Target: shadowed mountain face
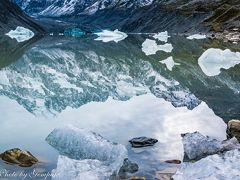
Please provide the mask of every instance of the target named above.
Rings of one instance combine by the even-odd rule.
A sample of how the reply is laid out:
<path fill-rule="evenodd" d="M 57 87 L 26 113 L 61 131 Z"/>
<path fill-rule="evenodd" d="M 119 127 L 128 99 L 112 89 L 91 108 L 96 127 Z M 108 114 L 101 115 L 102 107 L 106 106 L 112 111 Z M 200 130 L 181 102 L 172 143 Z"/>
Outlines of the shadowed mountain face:
<path fill-rule="evenodd" d="M 189 0 L 138 0 L 134 1 L 130 0 L 74 0 L 70 1 L 64 0 L 59 0 L 55 1 L 51 0 L 45 0 L 41 1 L 33 0 L 28 1 L 18 0 L 14 0 L 27 14 L 40 18 L 54 18 L 82 25 L 83 26 L 90 26 L 94 28 L 118 28 L 127 32 L 154 32 L 166 30 L 174 32 L 182 32 L 217 31 L 221 31 L 224 29 L 230 29 L 234 27 L 240 27 L 240 9 L 239 0 L 193 0 L 195 1 Z"/>
<path fill-rule="evenodd" d="M 44 32 L 44 29 L 39 26 L 34 20 L 30 18 L 22 12 L 22 10 L 14 3 L 8 0 L 1 0 L 0 3 L 0 35 L 7 33 L 9 30 L 16 29 L 17 26 L 23 26 L 26 28 L 30 29 L 34 32 L 36 33 L 39 32 Z"/>

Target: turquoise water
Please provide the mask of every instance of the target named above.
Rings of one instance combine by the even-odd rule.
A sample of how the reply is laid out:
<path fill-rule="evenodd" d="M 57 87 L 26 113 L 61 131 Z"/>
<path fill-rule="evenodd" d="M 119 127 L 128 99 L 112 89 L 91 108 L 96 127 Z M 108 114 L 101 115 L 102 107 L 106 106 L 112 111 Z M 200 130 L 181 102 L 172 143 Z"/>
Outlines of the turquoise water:
<path fill-rule="evenodd" d="M 33 169 L 49 172 L 57 166 L 58 152 L 44 140 L 54 128 L 67 124 L 99 133 L 107 139 L 124 145 L 128 148 L 129 158 L 139 164 L 140 170 L 136 175 L 146 176 L 151 179 L 155 177 L 156 172 L 170 166 L 163 162 L 170 159 L 182 159 L 183 151 L 180 133 L 199 131 L 204 134 L 220 139 L 225 139 L 226 122 L 231 118 L 240 118 L 239 104 L 240 100 L 240 64 L 222 71 L 219 75 L 210 77 L 205 74 L 198 64 L 198 58 L 209 48 L 229 49 L 233 52 L 240 51 L 237 45 L 210 40 L 188 40 L 184 37 L 178 36 L 172 36 L 169 40 L 173 47 L 171 54 L 160 50 L 156 54 L 147 56 L 142 50 L 142 44 L 150 35 L 130 36 L 126 39 L 117 43 L 95 41 L 93 37 L 72 38 L 62 37 L 46 37 L 20 43 L 5 38 L 1 38 L 0 79 L 0 116 L 1 123 L 0 152 L 16 147 L 29 151 L 40 159 L 41 163 L 31 168 L 22 168 L 5 164 L 1 161 L 0 169 L 8 169 L 12 171 L 26 171 L 31 173 Z M 139 149 L 132 149 L 128 142 L 133 137 L 146 136 L 156 138 L 160 141 L 154 147 Z M 171 56 L 176 63 L 171 72 L 165 64 L 159 62 Z"/>

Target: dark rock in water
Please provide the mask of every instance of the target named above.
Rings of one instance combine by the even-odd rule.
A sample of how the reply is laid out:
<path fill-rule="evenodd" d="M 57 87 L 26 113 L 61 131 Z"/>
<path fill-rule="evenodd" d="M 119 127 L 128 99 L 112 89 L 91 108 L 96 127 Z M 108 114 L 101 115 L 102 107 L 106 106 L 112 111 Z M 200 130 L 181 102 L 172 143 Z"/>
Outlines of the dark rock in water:
<path fill-rule="evenodd" d="M 236 138 L 240 143 L 240 120 L 232 120 L 228 122 L 227 133 L 227 135 L 228 139 L 235 137 L 236 137 Z"/>
<path fill-rule="evenodd" d="M 181 161 L 179 160 L 168 160 L 164 162 L 167 162 L 165 163 L 177 164 L 181 164 Z"/>
<path fill-rule="evenodd" d="M 123 164 L 118 173 L 119 177 L 123 179 L 127 178 L 128 177 L 128 173 L 135 173 L 137 172 L 139 168 L 137 164 L 132 162 L 128 159 L 127 158 L 125 159 L 124 160 Z"/>
<path fill-rule="evenodd" d="M 131 143 L 132 147 L 137 148 L 145 147 L 149 146 L 153 146 L 154 144 L 158 142 L 158 140 L 156 139 L 144 137 L 139 137 L 137 138 L 133 138 L 133 139 L 129 141 Z"/>
<path fill-rule="evenodd" d="M 38 159 L 32 155 L 29 151 L 24 151 L 17 148 L 15 148 L 6 151 L 0 155 L 0 158 L 7 163 L 12 164 L 16 164 L 22 167 L 30 167 L 38 162 Z"/>

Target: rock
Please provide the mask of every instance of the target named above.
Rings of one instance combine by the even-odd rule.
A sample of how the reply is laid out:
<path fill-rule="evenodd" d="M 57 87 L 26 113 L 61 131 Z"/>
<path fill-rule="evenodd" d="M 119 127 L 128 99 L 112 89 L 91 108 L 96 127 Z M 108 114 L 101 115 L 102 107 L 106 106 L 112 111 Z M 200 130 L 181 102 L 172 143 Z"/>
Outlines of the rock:
<path fill-rule="evenodd" d="M 227 134 L 228 138 L 231 138 L 236 137 L 236 138 L 240 143 L 240 121 L 238 120 L 232 120 L 228 122 Z"/>
<path fill-rule="evenodd" d="M 128 177 L 128 173 L 131 173 L 132 174 L 137 172 L 139 168 L 137 164 L 132 162 L 128 159 L 127 158 L 125 159 L 124 160 L 123 164 L 118 173 L 119 177 L 123 179 L 126 179 Z"/>
<path fill-rule="evenodd" d="M 188 180 L 199 179 L 220 180 L 239 180 L 240 178 L 240 173 L 239 175 L 240 168 L 239 163 L 240 155 L 240 151 L 238 150 L 233 150 L 226 152 L 223 154 L 217 154 L 209 156 L 198 161 L 194 163 L 183 163 L 172 178 L 175 180 Z"/>
<path fill-rule="evenodd" d="M 165 163 L 177 164 L 181 164 L 181 161 L 179 160 L 168 160 L 164 162 L 167 162 Z"/>
<path fill-rule="evenodd" d="M 32 155 L 29 151 L 24 151 L 17 148 L 15 148 L 6 151 L 0 155 L 0 158 L 7 163 L 14 164 L 16 164 L 23 167 L 30 167 L 38 162 L 38 159 Z"/>
<path fill-rule="evenodd" d="M 229 140 L 223 141 L 222 142 L 215 139 L 211 138 L 207 136 L 207 137 L 203 135 L 198 132 L 194 132 L 196 133 L 189 133 L 182 135 L 183 137 L 183 142 L 185 158 L 184 160 L 186 161 L 189 160 L 198 160 L 205 157 L 209 155 L 215 154 L 221 152 L 227 151 L 235 149 L 240 149 L 240 145 L 235 137 Z"/>
<path fill-rule="evenodd" d="M 153 146 L 154 144 L 158 142 L 158 140 L 156 139 L 144 137 L 139 137 L 137 138 L 133 138 L 133 139 L 129 141 L 131 143 L 132 147 L 137 148 L 145 147 L 149 146 Z"/>
<path fill-rule="evenodd" d="M 169 167 L 163 170 L 157 171 L 156 174 L 156 179 L 159 180 L 170 180 L 172 176 L 176 173 L 178 166 L 177 164 L 177 166 Z"/>
<path fill-rule="evenodd" d="M 146 178 L 145 177 L 134 176 L 132 177 L 131 177 L 127 180 L 146 180 Z"/>

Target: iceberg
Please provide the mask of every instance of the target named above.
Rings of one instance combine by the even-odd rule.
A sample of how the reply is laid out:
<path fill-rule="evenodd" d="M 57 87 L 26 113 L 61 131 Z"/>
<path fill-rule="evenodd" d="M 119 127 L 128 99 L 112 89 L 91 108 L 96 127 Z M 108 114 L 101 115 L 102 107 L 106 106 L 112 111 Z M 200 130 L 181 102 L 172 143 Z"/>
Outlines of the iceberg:
<path fill-rule="evenodd" d="M 198 160 L 205 157 L 209 155 L 215 154 L 221 152 L 228 151 L 236 149 L 240 149 L 240 144 L 239 144 L 237 139 L 235 138 L 229 139 L 231 140 L 221 141 L 217 140 L 210 137 L 206 136 L 203 135 L 198 132 L 194 132 L 196 133 L 188 133 L 183 135 L 183 142 L 185 158 L 186 158 L 189 160 Z"/>
<path fill-rule="evenodd" d="M 220 180 L 239 180 L 240 178 L 240 173 L 239 175 L 240 169 L 239 163 L 240 155 L 240 151 L 238 150 L 232 150 L 222 154 L 217 154 L 209 156 L 194 163 L 183 163 L 172 178 L 175 180 L 188 180 L 199 179 Z"/>
<path fill-rule="evenodd" d="M 169 36 L 167 31 L 163 32 L 161 32 L 154 35 L 153 38 L 166 43 L 168 40 L 168 38 L 171 36 Z"/>
<path fill-rule="evenodd" d="M 117 29 L 113 31 L 105 30 L 104 30 L 101 32 L 93 33 L 98 36 L 100 36 L 94 40 L 99 41 L 108 42 L 113 41 L 117 43 L 120 41 L 121 41 L 127 38 L 129 36 L 126 33 L 122 32 Z"/>
<path fill-rule="evenodd" d="M 224 69 L 228 69 L 240 63 L 240 52 L 233 52 L 228 49 L 224 50 L 212 48 L 210 48 L 204 52 L 198 60 L 198 63 L 204 73 L 208 76 L 215 76 L 220 74 L 222 68 Z"/>
<path fill-rule="evenodd" d="M 107 178 L 113 174 L 116 174 L 123 164 L 125 158 L 127 158 L 127 152 L 126 147 L 120 144 L 113 143 L 105 139 L 101 136 L 96 133 L 74 127 L 70 125 L 55 129 L 50 133 L 46 139 L 47 142 L 57 150 L 60 154 L 58 159 L 57 168 L 52 171 L 59 176 L 53 178 L 56 180 L 69 179 L 81 179 L 102 180 L 109 179 Z"/>
<path fill-rule="evenodd" d="M 151 55 L 156 54 L 157 51 L 163 51 L 169 53 L 173 50 L 173 46 L 171 44 L 167 43 L 163 45 L 158 45 L 155 40 L 146 39 L 143 43 L 142 46 L 142 51 L 147 55 Z"/>
<path fill-rule="evenodd" d="M 19 26 L 14 30 L 12 30 L 6 34 L 8 36 L 13 39 L 15 38 L 17 41 L 18 42 L 23 42 L 28 40 L 32 38 L 33 36 L 34 38 L 34 33 L 30 30 L 26 28 Z"/>
<path fill-rule="evenodd" d="M 65 29 L 64 31 L 64 35 L 67 36 L 76 37 L 80 37 L 87 34 L 85 33 L 87 32 L 85 32 L 78 28 L 68 28 L 70 29 Z"/>
<path fill-rule="evenodd" d="M 171 71 L 172 71 L 172 70 L 175 64 L 176 65 L 180 65 L 180 63 L 175 63 L 172 56 L 170 57 L 167 58 L 167 59 L 160 61 L 160 63 L 165 64 L 166 64 L 167 69 Z"/>
<path fill-rule="evenodd" d="M 194 35 L 189 36 L 186 38 L 192 40 L 195 39 L 206 39 L 206 35 L 198 34 L 194 34 Z"/>

